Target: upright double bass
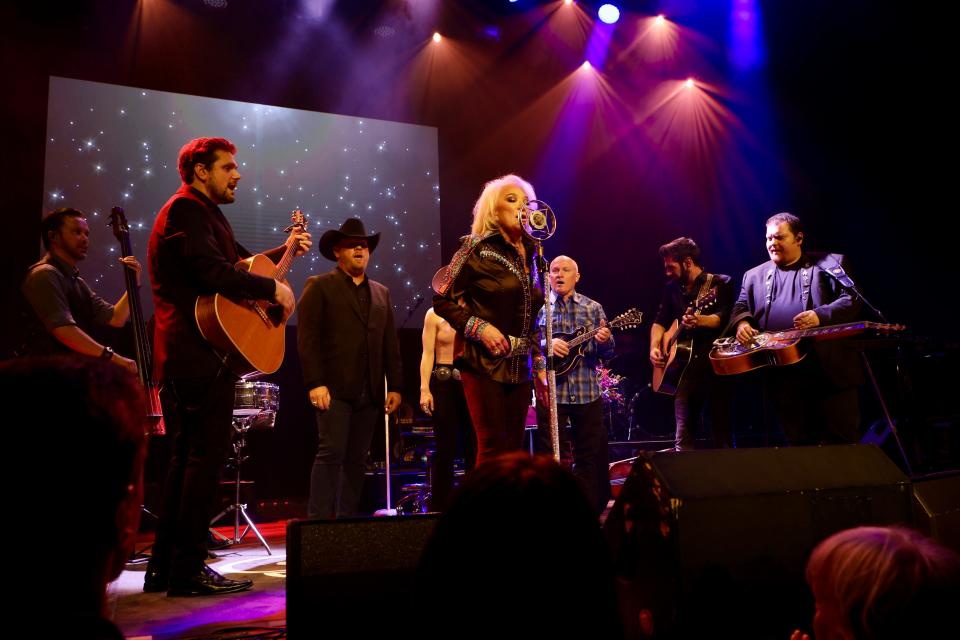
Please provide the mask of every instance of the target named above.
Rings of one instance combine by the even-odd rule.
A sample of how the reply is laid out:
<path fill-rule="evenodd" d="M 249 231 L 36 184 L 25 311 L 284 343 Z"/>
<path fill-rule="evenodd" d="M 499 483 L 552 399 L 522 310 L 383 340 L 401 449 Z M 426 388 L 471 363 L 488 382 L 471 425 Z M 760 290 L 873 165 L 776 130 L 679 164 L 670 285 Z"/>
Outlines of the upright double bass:
<path fill-rule="evenodd" d="M 123 268 L 132 325 L 134 332 L 135 358 L 138 366 L 139 378 L 144 387 L 147 403 L 146 428 L 148 435 L 165 435 L 165 428 L 158 390 L 152 379 L 152 348 L 144 320 L 135 273 L 129 269 Z M 113 207 L 110 216 L 110 224 L 121 247 L 121 257 L 133 256 L 129 234 L 129 226 L 122 207 Z"/>

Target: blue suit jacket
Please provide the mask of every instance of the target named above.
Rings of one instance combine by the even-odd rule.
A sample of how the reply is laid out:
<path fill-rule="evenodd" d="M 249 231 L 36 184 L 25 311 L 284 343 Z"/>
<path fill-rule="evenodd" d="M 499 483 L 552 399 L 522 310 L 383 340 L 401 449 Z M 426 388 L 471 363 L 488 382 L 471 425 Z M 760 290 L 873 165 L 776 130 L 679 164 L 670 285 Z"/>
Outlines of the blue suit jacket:
<path fill-rule="evenodd" d="M 850 270 L 846 257 L 841 254 L 831 254 L 805 253 L 801 258 L 801 268 L 809 283 L 809 289 L 803 308 L 816 312 L 822 326 L 841 324 L 857 320 L 861 307 L 861 301 L 844 289 L 827 270 L 839 264 L 848 274 Z M 771 306 L 770 293 L 776 266 L 771 260 L 751 269 L 744 274 L 740 294 L 733 308 L 730 322 L 724 334 L 732 334 L 741 321 L 746 320 L 760 330 Z M 857 352 L 850 340 L 840 339 L 814 342 L 814 351 L 826 377 L 832 386 L 839 389 L 861 384 L 863 380 L 863 369 Z"/>

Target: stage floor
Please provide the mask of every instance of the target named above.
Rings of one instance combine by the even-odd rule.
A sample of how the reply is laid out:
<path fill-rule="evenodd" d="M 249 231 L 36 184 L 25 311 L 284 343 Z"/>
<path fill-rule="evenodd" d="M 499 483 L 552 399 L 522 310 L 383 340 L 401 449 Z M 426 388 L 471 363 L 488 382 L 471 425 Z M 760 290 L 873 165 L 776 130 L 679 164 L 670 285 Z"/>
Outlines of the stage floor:
<path fill-rule="evenodd" d="M 143 593 L 142 588 L 146 563 L 128 564 L 121 576 L 108 587 L 109 614 L 128 640 L 139 639 L 162 640 L 199 637 L 210 638 L 226 637 L 237 638 L 246 637 L 241 628 L 260 628 L 269 634 L 269 630 L 282 631 L 286 623 L 285 584 L 286 566 L 285 521 L 257 524 L 271 548 L 270 556 L 251 531 L 241 544 L 215 552 L 219 558 L 208 561 L 208 565 L 228 577 L 236 579 L 241 577 L 253 579 L 254 587 L 246 592 L 216 596 L 168 598 L 165 593 Z M 152 542 L 152 533 L 138 541 L 137 550 L 141 549 Z M 233 535 L 233 527 L 216 529 L 228 537 Z"/>

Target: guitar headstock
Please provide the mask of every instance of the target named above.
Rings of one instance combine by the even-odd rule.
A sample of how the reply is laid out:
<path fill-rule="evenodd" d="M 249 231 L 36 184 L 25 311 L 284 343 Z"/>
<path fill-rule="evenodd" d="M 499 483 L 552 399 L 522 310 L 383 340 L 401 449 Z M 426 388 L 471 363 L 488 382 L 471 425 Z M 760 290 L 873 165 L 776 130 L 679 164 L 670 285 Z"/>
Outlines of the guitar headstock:
<path fill-rule="evenodd" d="M 694 312 L 702 312 L 709 309 L 716 304 L 718 297 L 717 289 L 715 286 L 698 298 L 694 304 Z"/>
<path fill-rule="evenodd" d="M 643 313 L 635 308 L 631 308 L 615 317 L 608 325 L 609 327 L 628 329 L 637 328 L 642 322 Z"/>
<path fill-rule="evenodd" d="M 888 335 L 906 330 L 906 326 L 901 324 L 871 323 L 869 323 L 867 328 L 871 329 L 882 335 Z"/>
<path fill-rule="evenodd" d="M 111 209 L 110 218 L 110 225 L 117 240 L 122 242 L 125 235 L 129 233 L 129 226 L 123 208 L 118 206 Z"/>
<path fill-rule="evenodd" d="M 307 219 L 300 209 L 295 209 L 291 215 L 291 225 L 285 229 L 285 232 L 289 233 L 293 232 L 300 233 L 307 230 Z"/>

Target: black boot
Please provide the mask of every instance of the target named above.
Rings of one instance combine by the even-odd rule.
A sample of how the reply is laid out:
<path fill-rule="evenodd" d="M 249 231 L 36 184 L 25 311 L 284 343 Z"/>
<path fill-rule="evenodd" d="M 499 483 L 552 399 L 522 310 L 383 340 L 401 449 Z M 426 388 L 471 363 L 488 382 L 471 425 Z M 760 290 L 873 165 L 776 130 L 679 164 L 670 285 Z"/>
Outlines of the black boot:
<path fill-rule="evenodd" d="M 199 572 L 188 578 L 174 578 L 170 580 L 167 595 L 172 597 L 214 595 L 232 593 L 246 590 L 252 587 L 253 580 L 234 580 L 226 578 L 205 564 Z"/>

